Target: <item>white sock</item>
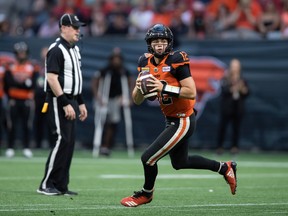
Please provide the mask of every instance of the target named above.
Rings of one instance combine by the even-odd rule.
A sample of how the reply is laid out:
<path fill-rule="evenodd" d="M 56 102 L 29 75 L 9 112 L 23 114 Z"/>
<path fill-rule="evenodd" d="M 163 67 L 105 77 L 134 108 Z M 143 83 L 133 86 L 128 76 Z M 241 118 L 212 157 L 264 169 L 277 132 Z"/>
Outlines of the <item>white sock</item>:
<path fill-rule="evenodd" d="M 153 193 L 154 189 L 150 190 L 149 190 L 142 188 L 142 192 L 143 191 L 147 193 Z"/>

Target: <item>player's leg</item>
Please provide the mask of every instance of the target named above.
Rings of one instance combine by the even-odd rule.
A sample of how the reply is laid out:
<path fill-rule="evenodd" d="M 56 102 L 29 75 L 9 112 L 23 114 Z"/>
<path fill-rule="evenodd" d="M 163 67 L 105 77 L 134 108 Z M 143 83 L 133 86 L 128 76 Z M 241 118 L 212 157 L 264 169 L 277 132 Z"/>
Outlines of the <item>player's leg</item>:
<path fill-rule="evenodd" d="M 154 186 L 155 182 L 158 172 L 157 162 L 171 151 L 177 144 L 181 138 L 187 134 L 192 133 L 189 130 L 189 118 L 182 119 L 174 118 L 169 118 L 166 122 L 166 128 L 148 148 L 144 152 L 141 157 L 142 165 L 143 163 L 145 181 L 142 190 L 137 192 L 133 195 L 129 197 L 124 198 L 121 200 L 121 204 L 128 207 L 135 207 L 139 205 L 148 203 L 152 201 L 153 195 Z"/>
<path fill-rule="evenodd" d="M 188 138 L 191 136 L 188 134 L 182 138 L 175 147 L 169 153 L 171 160 L 172 165 L 176 170 L 181 169 L 204 169 L 209 170 L 220 173 L 225 179 L 230 186 L 231 192 L 234 195 L 236 190 L 237 185 L 236 172 L 236 163 L 231 161 L 225 162 L 220 162 L 203 157 L 199 155 L 194 155 L 188 156 Z M 193 133 L 195 126 L 195 117 L 193 114 L 190 118 L 190 125 L 189 132 Z"/>
<path fill-rule="evenodd" d="M 18 107 L 15 100 L 11 99 L 8 101 L 7 118 L 7 130 L 8 134 L 7 139 L 7 149 L 5 153 L 6 157 L 13 157 L 15 154 L 14 146 L 15 144 L 15 137 L 16 127 L 19 121 L 19 112 Z"/>

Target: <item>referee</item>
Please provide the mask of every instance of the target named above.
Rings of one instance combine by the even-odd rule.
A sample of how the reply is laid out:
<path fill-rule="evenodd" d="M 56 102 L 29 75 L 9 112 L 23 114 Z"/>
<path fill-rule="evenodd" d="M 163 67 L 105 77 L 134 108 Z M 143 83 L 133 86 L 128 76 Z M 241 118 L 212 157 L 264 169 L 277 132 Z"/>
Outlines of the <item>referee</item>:
<path fill-rule="evenodd" d="M 82 97 L 82 85 L 81 58 L 78 46 L 74 44 L 80 40 L 80 27 L 87 24 L 80 22 L 77 16 L 72 14 L 64 14 L 59 21 L 60 35 L 53 44 L 50 45 L 46 58 L 46 69 L 45 78 L 46 80 L 44 89 L 46 93 L 46 102 L 43 107 L 42 112 L 47 112 L 50 130 L 52 130 L 54 146 L 49 155 L 46 164 L 44 176 L 39 188 L 37 190 L 38 193 L 46 195 L 77 195 L 78 193 L 68 190 L 69 178 L 69 172 L 73 154 L 75 142 L 75 131 L 76 113 L 79 109 L 79 120 L 84 121 L 87 117 L 87 110 Z"/>

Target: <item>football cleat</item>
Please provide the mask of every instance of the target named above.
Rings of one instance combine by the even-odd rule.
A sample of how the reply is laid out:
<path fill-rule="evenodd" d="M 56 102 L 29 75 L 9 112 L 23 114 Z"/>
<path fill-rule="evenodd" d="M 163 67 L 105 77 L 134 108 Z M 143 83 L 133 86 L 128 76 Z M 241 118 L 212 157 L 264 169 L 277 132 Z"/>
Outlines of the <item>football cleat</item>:
<path fill-rule="evenodd" d="M 224 175 L 224 179 L 226 180 L 227 184 L 229 184 L 230 188 L 232 194 L 235 195 L 236 193 L 237 184 L 236 169 L 237 163 L 233 161 L 230 161 L 226 162 L 228 168 L 227 169 L 227 170 Z"/>
<path fill-rule="evenodd" d="M 146 204 L 151 202 L 153 198 L 153 194 L 152 192 L 150 196 L 146 193 L 141 190 L 142 191 L 134 191 L 134 195 L 127 197 L 126 197 L 121 200 L 121 204 L 127 207 L 136 207 L 140 205 Z"/>

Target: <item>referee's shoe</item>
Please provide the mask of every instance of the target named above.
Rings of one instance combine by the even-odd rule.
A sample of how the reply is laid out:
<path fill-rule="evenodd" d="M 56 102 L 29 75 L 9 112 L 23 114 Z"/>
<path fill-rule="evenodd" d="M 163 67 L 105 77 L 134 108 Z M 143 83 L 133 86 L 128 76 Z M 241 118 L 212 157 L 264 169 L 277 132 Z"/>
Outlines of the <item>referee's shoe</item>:
<path fill-rule="evenodd" d="M 44 189 L 41 188 L 37 189 L 37 191 L 38 193 L 50 196 L 60 195 L 73 196 L 78 195 L 78 193 L 77 192 L 69 191 L 71 190 L 63 191 L 64 192 L 57 190 L 59 189 L 53 188 L 48 188 Z"/>
<path fill-rule="evenodd" d="M 60 195 L 64 194 L 62 193 L 58 190 L 55 188 L 48 188 L 42 189 L 44 188 L 39 188 L 38 190 L 37 188 L 37 193 L 38 193 L 50 196 Z"/>

